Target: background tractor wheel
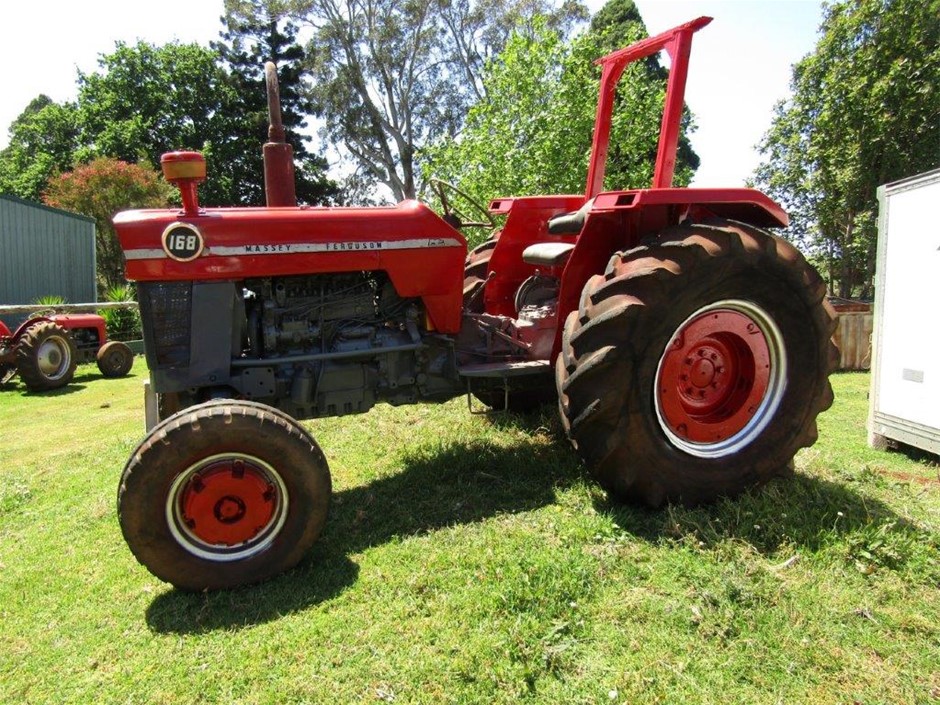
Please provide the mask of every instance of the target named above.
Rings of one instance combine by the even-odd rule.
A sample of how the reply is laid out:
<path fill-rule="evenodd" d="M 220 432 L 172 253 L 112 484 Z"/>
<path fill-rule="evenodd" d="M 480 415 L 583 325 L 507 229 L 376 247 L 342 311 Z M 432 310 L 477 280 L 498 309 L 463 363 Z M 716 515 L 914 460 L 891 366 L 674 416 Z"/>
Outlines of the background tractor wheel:
<path fill-rule="evenodd" d="M 22 380 L 28 389 L 33 392 L 48 391 L 65 386 L 72 380 L 77 362 L 77 348 L 69 332 L 57 323 L 50 321 L 40 321 L 28 327 L 19 338 L 16 349 L 16 366 Z"/>
<path fill-rule="evenodd" d="M 188 408 L 158 424 L 133 453 L 124 470 L 118 494 L 118 515 L 124 537 L 137 559 L 157 577 L 185 590 L 224 589 L 266 580 L 296 565 L 317 539 L 326 520 L 332 490 L 326 458 L 310 434 L 286 414 L 259 403 L 216 400 Z"/>
<path fill-rule="evenodd" d="M 816 416 L 831 405 L 832 393 L 828 378 L 839 356 L 830 339 L 836 322 L 825 297 L 826 285 L 791 244 L 765 232 L 737 222 L 720 221 L 711 225 L 679 226 L 661 234 L 658 243 L 614 255 L 604 273 L 586 282 L 578 311 L 568 315 L 556 368 L 560 412 L 566 431 L 600 483 L 614 495 L 656 506 L 668 500 L 694 504 L 737 493 L 787 471 L 796 450 L 816 442 Z"/>
<path fill-rule="evenodd" d="M 133 352 L 125 343 L 117 341 L 109 341 L 98 350 L 96 357 L 97 365 L 101 373 L 106 377 L 112 378 L 124 376 L 128 374 L 133 364 Z"/>

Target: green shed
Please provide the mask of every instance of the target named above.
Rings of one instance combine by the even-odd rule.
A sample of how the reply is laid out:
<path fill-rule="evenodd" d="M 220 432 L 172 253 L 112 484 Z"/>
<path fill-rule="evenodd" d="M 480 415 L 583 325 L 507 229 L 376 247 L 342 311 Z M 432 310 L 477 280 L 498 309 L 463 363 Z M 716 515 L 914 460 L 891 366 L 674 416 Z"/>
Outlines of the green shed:
<path fill-rule="evenodd" d="M 91 218 L 0 193 L 0 305 L 28 304 L 43 296 L 61 296 L 71 303 L 97 302 L 96 291 L 95 221 Z"/>

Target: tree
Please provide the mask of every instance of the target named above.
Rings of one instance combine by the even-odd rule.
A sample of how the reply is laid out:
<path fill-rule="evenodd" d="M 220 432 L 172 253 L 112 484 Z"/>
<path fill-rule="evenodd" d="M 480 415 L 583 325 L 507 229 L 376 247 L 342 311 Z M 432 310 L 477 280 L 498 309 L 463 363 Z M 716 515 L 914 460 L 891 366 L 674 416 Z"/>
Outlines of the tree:
<path fill-rule="evenodd" d="M 590 17 L 586 7 L 576 0 L 564 0 L 557 6 L 548 0 L 476 0 L 439 0 L 440 16 L 447 36 L 448 58 L 464 74 L 463 81 L 473 102 L 483 99 L 486 94 L 483 76 L 487 63 L 491 61 L 504 49 L 512 33 L 532 36 L 538 23 L 567 37 L 574 27 Z"/>
<path fill-rule="evenodd" d="M 584 193 L 601 72 L 593 61 L 609 51 L 612 40 L 611 27 L 586 33 L 566 43 L 559 33 L 542 25 L 531 35 L 513 35 L 501 55 L 489 67 L 484 79 L 488 97 L 471 108 L 465 128 L 457 138 L 443 140 L 424 153 L 426 173 L 454 182 L 481 203 L 502 195 L 544 193 Z M 613 116 L 611 146 L 605 178 L 605 188 L 647 188 L 652 180 L 665 91 L 665 73 L 657 65 L 630 65 L 618 87 L 617 108 Z M 684 148 L 680 149 L 675 178 L 676 184 L 687 185 L 699 161 L 683 137 Z M 641 21 L 621 28 L 615 46 L 620 48 L 646 35 Z"/>
<path fill-rule="evenodd" d="M 263 0 L 252 0 L 243 6 L 241 12 L 229 12 L 222 19 L 225 28 L 220 34 L 222 41 L 210 44 L 229 70 L 229 81 L 236 97 L 240 117 L 235 126 L 241 133 L 233 138 L 240 148 L 237 154 L 230 150 L 228 165 L 234 187 L 240 190 L 239 202 L 248 205 L 264 205 L 263 166 L 260 147 L 267 139 L 268 117 L 263 63 L 271 60 L 277 67 L 282 118 L 294 154 L 296 190 L 299 203 L 322 203 L 337 196 L 336 184 L 326 178 L 327 163 L 325 159 L 309 151 L 307 144 L 311 139 L 301 132 L 308 126 L 305 118 L 313 112 L 313 105 L 307 94 L 304 65 L 306 53 L 297 41 L 297 26 L 291 22 L 283 19 Z"/>
<path fill-rule="evenodd" d="M 325 0 L 268 0 L 261 4 L 275 12 L 286 6 L 289 16 L 313 30 L 308 54 L 312 81 L 310 95 L 323 122 L 322 135 L 350 155 L 356 171 L 354 180 L 361 184 L 363 179 L 384 184 L 395 199 L 413 198 L 417 191 L 416 152 L 442 135 L 454 135 L 463 122 L 468 106 L 479 97 L 479 73 L 487 56 L 498 52 L 512 18 L 533 16 L 552 5 L 550 0 L 484 0 L 473 6 L 469 0 Z M 562 26 L 585 12 L 576 0 L 569 0 L 554 12 Z M 226 0 L 228 13 L 251 13 L 253 3 L 242 0 Z"/>
<path fill-rule="evenodd" d="M 9 128 L 9 145 L 0 152 L 0 192 L 12 194 L 25 199 L 38 201 L 49 177 L 53 174 L 71 168 L 78 143 L 79 127 L 75 104 L 57 104 L 46 95 L 38 95 L 14 121 Z"/>
<path fill-rule="evenodd" d="M 173 43 L 158 47 L 142 41 L 133 46 L 118 42 L 113 53 L 100 55 L 98 72 L 78 74 L 78 103 L 59 106 L 44 96 L 37 97 L 10 128 L 11 145 L 0 153 L 0 189 L 27 198 L 38 199 L 50 176 L 97 157 L 108 156 L 132 163 L 143 159 L 155 165 L 163 152 L 192 148 L 205 153 L 210 177 L 201 189 L 201 201 L 207 205 L 259 205 L 264 202 L 261 148 L 266 138 L 267 110 L 260 56 L 282 60 L 287 127 L 302 128 L 301 112 L 309 109 L 297 77 L 300 48 L 293 42 L 292 28 L 283 34 L 270 22 L 263 26 L 235 26 L 231 31 L 240 35 L 223 54 L 235 70 L 229 74 L 215 51 L 192 44 Z M 302 141 L 292 137 L 297 155 L 297 194 L 302 202 L 320 202 L 335 193 L 335 185 L 325 177 L 326 162 L 307 151 Z"/>
<path fill-rule="evenodd" d="M 792 97 L 777 105 L 772 125 L 759 146 L 764 159 L 756 173 L 756 183 L 792 211 L 790 234 L 828 270 L 831 290 L 844 297 L 872 295 L 877 229 L 876 188 L 883 184 L 940 166 L 940 9 L 940 0 L 845 0 L 825 7 L 820 36 L 814 51 L 794 66 L 791 82 Z"/>
<path fill-rule="evenodd" d="M 107 157 L 101 157 L 51 179 L 42 200 L 48 205 L 94 217 L 96 224 L 96 254 L 99 288 L 103 291 L 125 283 L 123 255 L 111 219 L 116 212 L 129 208 L 164 207 L 168 205 L 172 190 L 151 167 L 141 164 L 133 164 Z"/>
<path fill-rule="evenodd" d="M 159 47 L 142 41 L 133 46 L 118 42 L 113 53 L 100 56 L 100 73 L 79 73 L 79 105 L 83 147 L 79 154 L 80 162 L 96 156 L 108 156 L 131 163 L 144 159 L 156 165 L 162 153 L 182 149 L 195 149 L 205 152 L 209 177 L 200 190 L 202 201 L 208 205 L 239 203 L 240 189 L 230 169 L 232 154 L 246 147 L 238 141 L 238 99 L 214 52 L 194 44 L 172 43 Z"/>

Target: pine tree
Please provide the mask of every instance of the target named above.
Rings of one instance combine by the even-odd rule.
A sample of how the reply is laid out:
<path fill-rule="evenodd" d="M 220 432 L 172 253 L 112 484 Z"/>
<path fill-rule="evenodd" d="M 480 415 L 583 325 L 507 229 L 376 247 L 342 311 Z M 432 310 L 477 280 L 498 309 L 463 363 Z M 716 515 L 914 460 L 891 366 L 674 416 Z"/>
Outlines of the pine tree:
<path fill-rule="evenodd" d="M 302 133 L 307 126 L 306 117 L 313 113 L 313 105 L 307 97 L 304 82 L 305 51 L 297 42 L 297 26 L 275 15 L 263 0 L 253 0 L 251 12 L 229 13 L 221 18 L 225 28 L 220 33 L 221 41 L 210 44 L 228 69 L 233 88 L 239 97 L 239 114 L 233 116 L 232 132 L 237 135 L 238 155 L 230 148 L 233 169 L 226 175 L 241 195 L 241 203 L 261 206 L 264 202 L 263 169 L 261 146 L 267 139 L 268 118 L 264 71 L 264 63 L 271 60 L 277 67 L 282 118 L 295 159 L 297 197 L 299 202 L 313 204 L 328 202 L 337 196 L 337 186 L 325 176 L 328 165 L 324 158 L 307 148 L 310 137 Z"/>

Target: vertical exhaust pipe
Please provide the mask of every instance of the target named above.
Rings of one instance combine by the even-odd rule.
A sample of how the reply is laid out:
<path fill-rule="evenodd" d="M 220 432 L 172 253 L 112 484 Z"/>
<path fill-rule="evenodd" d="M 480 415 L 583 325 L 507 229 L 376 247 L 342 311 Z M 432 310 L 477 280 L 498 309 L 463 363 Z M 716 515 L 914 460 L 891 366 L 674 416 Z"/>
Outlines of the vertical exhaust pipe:
<path fill-rule="evenodd" d="M 279 87 L 275 64 L 269 61 L 265 63 L 265 75 L 269 116 L 268 142 L 263 145 L 265 191 L 267 207 L 291 207 L 297 205 L 296 196 L 292 146 L 286 142 L 280 106 Z"/>

